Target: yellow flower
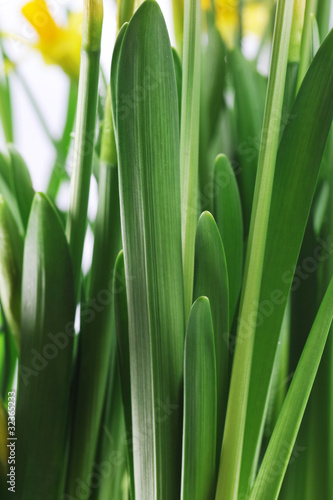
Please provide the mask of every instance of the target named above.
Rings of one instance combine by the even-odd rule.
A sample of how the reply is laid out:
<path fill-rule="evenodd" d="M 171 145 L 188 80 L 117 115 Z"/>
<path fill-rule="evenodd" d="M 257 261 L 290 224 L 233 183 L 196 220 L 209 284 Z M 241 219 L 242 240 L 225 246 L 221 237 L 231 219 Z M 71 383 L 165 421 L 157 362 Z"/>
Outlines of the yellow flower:
<path fill-rule="evenodd" d="M 230 48 L 233 46 L 239 30 L 239 0 L 215 0 L 215 12 L 216 24 L 224 40 Z M 263 1 L 259 2 L 247 0 L 243 1 L 242 14 L 242 26 L 244 34 L 252 33 L 260 37 L 262 36 L 269 20 L 270 7 L 268 3 Z M 210 10 L 211 6 L 211 0 L 202 0 L 202 8 L 205 10 Z"/>
<path fill-rule="evenodd" d="M 25 5 L 22 9 L 23 14 L 33 27 L 39 36 L 39 40 L 34 46 L 42 55 L 46 63 L 51 64 L 55 64 L 61 67 L 65 73 L 73 79 L 77 80 L 79 76 L 81 41 L 81 32 L 82 14 L 69 14 L 67 27 L 61 27 L 56 24 L 50 13 L 46 4 L 45 0 L 33 0 Z"/>

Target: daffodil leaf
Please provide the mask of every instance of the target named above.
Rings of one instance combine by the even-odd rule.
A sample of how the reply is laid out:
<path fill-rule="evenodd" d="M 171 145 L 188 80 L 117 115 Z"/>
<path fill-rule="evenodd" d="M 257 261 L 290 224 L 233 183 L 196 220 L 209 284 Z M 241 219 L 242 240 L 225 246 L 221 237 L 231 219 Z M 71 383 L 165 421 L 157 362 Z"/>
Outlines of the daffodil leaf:
<path fill-rule="evenodd" d="M 129 345 L 128 317 L 128 313 L 126 287 L 126 281 L 123 250 L 118 255 L 115 266 L 113 289 L 114 298 L 115 316 L 118 356 L 118 360 L 122 398 L 127 435 L 131 437 L 132 433 L 131 376 L 130 366 Z M 133 455 L 131 443 L 127 442 L 127 448 L 128 462 L 132 493 L 130 498 L 135 497 L 134 492 L 134 476 Z"/>
<path fill-rule="evenodd" d="M 235 110 L 237 130 L 237 155 L 239 162 L 239 170 L 238 180 L 240 188 L 242 203 L 245 236 L 248 234 L 252 205 L 258 160 L 260 139 L 263 119 L 266 89 L 265 80 L 257 73 L 253 64 L 246 60 L 239 50 L 236 48 L 228 53 L 229 66 L 235 91 Z"/>
<path fill-rule="evenodd" d="M 333 279 L 330 284 L 324 297 L 295 372 L 293 379 L 274 430 L 250 496 L 250 500 L 264 500 L 268 499 L 277 500 L 282 483 L 303 416 L 319 366 L 333 318 Z M 278 471 L 275 466 L 278 459 Z"/>
<path fill-rule="evenodd" d="M 0 195 L 0 295 L 1 303 L 7 323 L 15 340 L 17 350 L 19 353 L 20 337 L 21 288 L 23 257 L 23 237 L 19 232 L 15 221 L 2 195 Z"/>
<path fill-rule="evenodd" d="M 125 23 L 122 27 L 117 37 L 113 51 L 111 66 L 110 85 L 111 89 L 112 114 L 115 127 L 114 126 L 115 137 L 117 142 L 117 127 L 116 129 L 117 118 L 116 114 L 118 110 L 118 106 L 121 107 L 122 103 L 121 99 L 118 96 L 117 90 L 118 82 L 118 73 L 120 53 L 123 41 L 128 27 L 128 23 Z"/>
<path fill-rule="evenodd" d="M 243 267 L 243 224 L 241 202 L 235 175 L 230 163 L 225 155 L 219 155 L 216 160 L 215 164 L 214 181 L 214 216 L 221 235 L 226 257 L 229 287 L 229 322 L 231 327 L 234 318 L 241 288 Z"/>
<path fill-rule="evenodd" d="M 0 85 L 0 113 L 1 121 L 5 138 L 7 143 L 13 143 L 13 127 L 12 114 L 11 95 L 9 83 L 7 75 L 1 76 Z M 2 58 L 4 55 L 1 46 Z M 5 72 L 4 66 L 1 70 Z"/>
<path fill-rule="evenodd" d="M 135 5 L 135 0 L 117 0 L 118 8 L 118 28 L 121 28 L 125 23 L 129 21 L 132 16 Z"/>
<path fill-rule="evenodd" d="M 24 234 L 25 232 L 30 211 L 32 201 L 34 193 L 29 172 L 22 158 L 13 146 L 9 145 L 8 148 L 9 156 L 7 157 L 3 155 L 0 156 L 0 192 L 4 197 L 19 229 L 20 233 Z"/>
<path fill-rule="evenodd" d="M 291 119 L 285 129 L 278 151 L 269 222 L 262 284 L 259 305 L 258 325 L 256 334 L 252 367 L 242 465 L 241 480 L 242 488 L 252 478 L 259 453 L 270 381 L 282 322 L 305 229 L 313 198 L 324 148 L 333 117 L 333 31 L 331 31 L 318 51 L 305 77 L 291 112 Z M 330 241 L 318 252 L 330 252 Z"/>
<path fill-rule="evenodd" d="M 176 79 L 177 91 L 179 110 L 179 123 L 181 119 L 182 95 L 182 64 L 179 56 L 177 52 L 174 48 L 172 48 L 172 52 L 174 61 L 175 73 Z"/>
<path fill-rule="evenodd" d="M 74 318 L 75 311 L 74 288 L 71 261 L 68 245 L 60 221 L 54 208 L 44 194 L 36 194 L 34 199 L 28 224 L 24 250 L 22 293 L 22 307 L 21 354 L 20 358 L 16 416 L 17 447 L 16 452 L 16 461 L 18 473 L 16 479 L 16 493 L 20 499 L 53 500 L 61 500 L 63 493 L 69 418 L 71 381 L 73 358 Z"/>
<path fill-rule="evenodd" d="M 206 297 L 201 297 L 196 300 L 191 309 L 188 322 L 185 345 L 184 380 L 184 413 L 182 483 L 181 500 L 211 500 L 215 497 L 216 479 L 216 434 L 217 412 L 217 390 L 214 333 L 209 301 Z"/>
<path fill-rule="evenodd" d="M 183 52 L 182 105 L 180 135 L 180 158 L 182 233 L 183 263 L 184 296 L 185 318 L 186 321 L 192 304 L 193 292 L 195 240 L 197 222 L 199 214 L 198 197 L 199 169 L 199 142 L 200 120 L 200 83 L 201 61 L 201 0 L 184 0 L 184 29 Z"/>
<path fill-rule="evenodd" d="M 107 383 L 110 375 L 111 348 L 116 342 L 114 328 L 110 325 L 114 322 L 112 288 L 113 272 L 116 256 L 120 248 L 120 224 L 118 178 L 117 166 L 101 162 L 100 167 L 99 197 L 98 210 L 95 222 L 95 234 L 93 256 L 87 300 L 81 305 L 81 328 L 79 342 L 73 427 L 69 459 L 66 490 L 69 495 L 75 495 L 77 477 L 88 477 L 92 472 L 97 446 L 106 392 Z"/>
<path fill-rule="evenodd" d="M 219 33 L 212 20 L 210 15 L 207 16 L 207 41 L 203 46 L 201 60 L 202 60 L 200 94 L 200 129 L 199 160 L 199 176 L 201 207 L 202 210 L 213 210 L 213 202 L 209 188 L 214 174 L 213 170 L 213 166 L 208 159 L 208 150 L 214 134 L 222 108 L 226 69 L 225 60 L 226 49 Z"/>
<path fill-rule="evenodd" d="M 136 494 L 137 498 L 174 498 L 179 497 L 181 453 L 181 398 L 184 334 L 184 309 L 182 271 L 179 142 L 179 129 L 176 80 L 172 52 L 165 22 L 158 4 L 154 1 L 146 1 L 137 10 L 127 28 L 119 54 L 117 84 L 111 83 L 113 93 L 116 89 L 116 133 L 118 147 L 120 191 L 125 268 L 128 308 L 132 414 L 134 470 Z"/>
<path fill-rule="evenodd" d="M 227 401 L 229 381 L 228 370 L 229 346 L 229 290 L 227 268 L 225 253 L 218 228 L 212 215 L 208 212 L 204 212 L 199 219 L 196 237 L 195 260 L 194 299 L 204 295 L 209 298 L 214 328 L 216 359 L 217 395 L 218 393 L 217 408 L 217 455 L 219 458 L 222 439 Z"/>
<path fill-rule="evenodd" d="M 129 499 L 127 476 L 127 447 L 132 442 L 126 431 L 118 365 L 116 355 L 116 345 L 111 357 L 113 365 L 111 368 L 115 373 L 111 375 L 108 384 L 101 426 L 99 436 L 99 441 L 93 469 L 98 473 L 98 486 L 94 488 L 93 480 L 91 484 L 91 493 L 90 500 L 106 500 L 110 498 L 125 500 Z M 135 497 L 131 494 L 130 498 L 135 500 Z"/>

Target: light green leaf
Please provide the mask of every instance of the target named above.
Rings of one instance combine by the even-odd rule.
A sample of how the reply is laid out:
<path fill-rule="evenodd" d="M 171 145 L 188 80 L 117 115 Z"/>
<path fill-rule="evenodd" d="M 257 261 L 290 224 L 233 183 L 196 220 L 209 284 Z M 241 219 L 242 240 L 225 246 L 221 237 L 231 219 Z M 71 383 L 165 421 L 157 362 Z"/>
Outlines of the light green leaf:
<path fill-rule="evenodd" d="M 115 266 L 113 289 L 114 299 L 116 331 L 118 355 L 118 362 L 120 374 L 120 381 L 122 396 L 122 400 L 124 407 L 124 413 L 127 435 L 132 437 L 132 416 L 131 393 L 131 376 L 130 367 L 129 346 L 128 315 L 125 271 L 123 250 L 118 255 Z M 133 454 L 131 443 L 127 442 L 126 444 L 131 485 L 131 498 L 135 499 L 134 488 L 134 477 Z"/>
<path fill-rule="evenodd" d="M 172 52 L 166 26 L 158 4 L 154 1 L 146 1 L 138 9 L 129 24 L 122 44 L 118 65 L 118 85 L 112 84 L 112 91 L 116 90 L 116 134 L 118 146 L 121 211 L 129 323 L 129 340 L 131 379 L 134 469 L 136 494 L 137 498 L 178 498 L 180 489 L 181 438 L 181 397 L 183 362 L 184 316 L 181 239 L 179 153 L 179 132 L 176 82 Z"/>
<path fill-rule="evenodd" d="M 314 382 L 333 318 L 333 279 L 331 281 L 321 305 L 310 333 L 289 389 L 283 406 L 260 468 L 250 496 L 250 500 L 277 500 L 288 463 L 311 391 Z M 275 463 L 279 464 L 278 471 Z"/>
<path fill-rule="evenodd" d="M 278 152 L 266 248 L 263 278 L 259 303 L 259 311 L 250 386 L 250 397 L 247 412 L 247 422 L 243 452 L 242 479 L 246 482 L 252 477 L 260 448 L 269 385 L 285 308 L 292 283 L 295 269 L 314 193 L 326 140 L 333 116 L 333 32 L 331 32 L 322 45 L 312 63 L 300 89 L 292 111 L 293 118 L 285 129 Z M 324 249 L 319 248 L 319 253 L 327 251 L 327 245 Z M 272 313 L 267 314 L 267 307 Z"/>
<path fill-rule="evenodd" d="M 19 352 L 20 339 L 21 289 L 23 258 L 23 239 L 18 229 L 14 219 L 2 195 L 0 195 L 0 293 L 1 305 L 3 309 L 6 320 L 14 337 L 17 351 Z"/>
<path fill-rule="evenodd" d="M 236 153 L 239 164 L 237 167 L 239 173 L 237 177 L 241 194 L 245 236 L 248 236 L 256 176 L 261 132 L 262 128 L 264 108 L 264 99 L 266 91 L 266 82 L 263 77 L 258 74 L 252 63 L 245 59 L 240 50 L 236 48 L 228 53 L 228 61 L 235 93 L 235 114 L 236 120 L 237 148 Z"/>
<path fill-rule="evenodd" d="M 243 224 L 241 202 L 235 175 L 230 163 L 225 155 L 219 155 L 216 160 L 215 164 L 214 183 L 214 216 L 221 235 L 223 245 L 225 250 L 228 274 L 229 288 L 229 308 L 230 312 L 229 319 L 230 326 L 232 325 L 240 293 L 243 269 Z"/>
<path fill-rule="evenodd" d="M 209 302 L 206 297 L 201 297 L 196 300 L 191 309 L 188 322 L 185 346 L 184 381 L 184 418 L 183 441 L 182 489 L 181 500 L 209 500 L 214 498 L 216 483 L 216 442 L 217 400 L 216 369 L 213 325 Z"/>
<path fill-rule="evenodd" d="M 34 192 L 32 186 L 30 175 L 24 161 L 14 147 L 10 145 L 8 148 L 8 156 L 2 155 L 0 157 L 0 192 L 4 197 L 15 220 L 20 233 L 23 235 L 25 232 L 27 224 Z"/>
<path fill-rule="evenodd" d="M 99 199 L 95 226 L 95 235 L 93 256 L 87 300 L 81 304 L 81 329 L 79 341 L 76 389 L 73 422 L 66 489 L 70 495 L 74 495 L 77 487 L 76 477 L 89 477 L 92 471 L 97 445 L 108 381 L 110 375 L 111 347 L 115 342 L 115 334 L 111 324 L 114 320 L 112 291 L 113 269 L 117 253 L 120 248 L 120 224 L 118 178 L 117 166 L 108 164 L 102 162 L 100 166 Z"/>
<path fill-rule="evenodd" d="M 17 470 L 21 472 L 16 477 L 17 496 L 23 500 L 62 500 L 65 476 L 71 385 L 75 307 L 73 277 L 69 249 L 61 224 L 53 206 L 44 194 L 36 194 L 33 203 L 26 236 L 24 254 L 22 292 L 22 323 L 16 419 L 17 442 L 16 457 Z"/>
<path fill-rule="evenodd" d="M 195 260 L 194 300 L 201 296 L 207 296 L 210 302 L 214 331 L 216 358 L 217 398 L 217 442 L 216 449 L 219 460 L 226 411 L 229 381 L 229 293 L 227 267 L 225 254 L 219 231 L 214 219 L 209 212 L 204 212 L 199 219 L 196 237 Z"/>
<path fill-rule="evenodd" d="M 201 0 L 184 0 L 184 24 L 183 57 L 182 99 L 180 155 L 182 213 L 182 236 L 183 258 L 184 290 L 185 320 L 188 316 L 192 302 L 194 267 L 195 238 L 198 215 L 198 177 L 199 143 L 200 84 L 201 60 Z"/>
<path fill-rule="evenodd" d="M 219 117 L 222 109 L 224 88 L 225 84 L 225 58 L 226 50 L 221 38 L 221 36 L 212 19 L 211 12 L 205 18 L 207 24 L 206 43 L 202 45 L 201 68 L 200 101 L 200 138 L 199 151 L 200 155 L 199 168 L 199 178 L 200 192 L 201 210 L 207 210 L 212 211 L 213 207 L 213 203 L 210 187 L 214 173 L 213 166 L 208 157 L 209 147 L 217 127 Z"/>
<path fill-rule="evenodd" d="M 174 62 L 176 80 L 177 90 L 178 101 L 179 111 L 179 123 L 181 119 L 182 95 L 182 64 L 179 56 L 176 50 L 177 49 L 172 48 L 172 51 Z"/>

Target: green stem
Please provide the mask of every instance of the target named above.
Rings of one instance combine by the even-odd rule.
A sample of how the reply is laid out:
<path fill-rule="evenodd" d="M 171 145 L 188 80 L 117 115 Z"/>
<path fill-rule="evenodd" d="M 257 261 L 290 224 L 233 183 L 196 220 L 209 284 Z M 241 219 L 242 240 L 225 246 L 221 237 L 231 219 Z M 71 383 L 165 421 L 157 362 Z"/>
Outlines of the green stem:
<path fill-rule="evenodd" d="M 180 152 L 182 203 L 182 235 L 184 284 L 185 318 L 187 318 L 192 304 L 194 268 L 194 254 L 195 238 L 198 215 L 198 172 L 199 150 L 199 121 L 200 99 L 200 71 L 201 49 L 201 0 L 185 0 L 184 19 L 184 42 L 183 61 L 182 102 Z"/>
<path fill-rule="evenodd" d="M 78 104 L 74 148 L 73 169 L 71 183 L 70 203 L 66 231 L 72 259 L 76 299 L 80 294 L 80 283 L 82 256 L 87 222 L 87 212 L 94 146 L 98 91 L 101 35 L 103 15 L 103 5 L 102 0 L 84 0 L 83 27 L 78 99 Z"/>
<path fill-rule="evenodd" d="M 69 150 L 71 139 L 71 135 L 74 125 L 77 103 L 78 86 L 76 81 L 71 81 L 68 96 L 67 115 L 61 139 L 57 144 L 57 153 L 55 162 L 52 170 L 51 175 L 47 189 L 47 194 L 53 201 L 56 197 L 61 183 L 64 179 L 68 179 L 68 174 L 66 170 L 65 165 Z"/>
<path fill-rule="evenodd" d="M 230 388 L 224 436 L 222 447 L 220 467 L 216 497 L 217 500 L 237 500 L 248 396 L 257 313 L 257 306 L 259 299 L 266 244 L 267 233 L 277 151 L 287 64 L 293 4 L 293 0 L 279 0 L 277 10 L 270 75 L 268 85 L 264 121 L 259 157 L 258 168 L 250 230 L 237 334 L 238 341 L 236 345 Z"/>
<path fill-rule="evenodd" d="M 301 43 L 301 50 L 299 70 L 298 76 L 297 87 L 297 91 L 298 91 L 310 64 L 311 52 L 311 14 L 317 10 L 315 9 L 317 0 L 307 0 L 305 8 L 304 21 Z"/>
<path fill-rule="evenodd" d="M 124 23 L 129 22 L 132 16 L 134 9 L 135 0 L 118 0 L 117 2 L 118 6 L 117 15 L 117 31 L 119 32 Z"/>

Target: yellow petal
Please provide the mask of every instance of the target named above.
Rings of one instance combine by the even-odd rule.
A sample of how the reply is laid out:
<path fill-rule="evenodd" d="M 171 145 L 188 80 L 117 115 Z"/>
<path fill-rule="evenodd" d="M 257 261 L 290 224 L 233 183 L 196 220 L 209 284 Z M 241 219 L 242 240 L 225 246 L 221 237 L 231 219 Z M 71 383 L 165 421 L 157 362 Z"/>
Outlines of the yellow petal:
<path fill-rule="evenodd" d="M 245 33 L 249 32 L 255 34 L 260 37 L 262 36 L 264 32 L 269 21 L 269 17 L 270 13 L 267 5 L 263 3 L 250 3 L 244 5 L 243 12 L 243 29 Z"/>
<path fill-rule="evenodd" d="M 211 10 L 212 6 L 211 0 L 201 0 L 201 5 L 202 9 L 206 11 Z"/>
<path fill-rule="evenodd" d="M 54 41 L 58 37 L 59 29 L 52 17 L 44 0 L 33 0 L 25 5 L 22 9 L 22 13 L 34 28 L 38 34 L 40 38 L 46 42 Z"/>

